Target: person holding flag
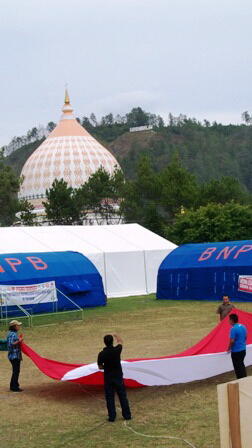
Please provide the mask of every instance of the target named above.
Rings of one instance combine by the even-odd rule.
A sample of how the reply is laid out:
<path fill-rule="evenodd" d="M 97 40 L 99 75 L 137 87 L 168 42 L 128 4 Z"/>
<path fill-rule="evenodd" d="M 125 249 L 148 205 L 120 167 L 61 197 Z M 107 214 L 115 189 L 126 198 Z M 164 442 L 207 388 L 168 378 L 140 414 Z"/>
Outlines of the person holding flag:
<path fill-rule="evenodd" d="M 15 392 L 21 392 L 24 390 L 20 388 L 19 383 L 20 365 L 22 358 L 21 345 L 23 341 L 23 335 L 18 335 L 18 332 L 22 323 L 16 320 L 12 320 L 9 324 L 9 331 L 7 335 L 7 340 L 8 358 L 12 366 L 12 374 L 10 384 L 10 391 Z"/>
<path fill-rule="evenodd" d="M 108 412 L 108 422 L 114 422 L 116 417 L 115 398 L 115 392 L 117 392 L 122 410 L 122 415 L 125 420 L 131 420 L 131 413 L 123 380 L 123 375 L 120 357 L 123 343 L 121 337 L 115 334 L 114 336 L 117 343 L 116 347 L 112 344 L 114 339 L 112 335 L 108 335 L 104 336 L 104 342 L 105 346 L 103 350 L 99 353 L 97 362 L 99 369 L 104 370 L 104 389 Z"/>
<path fill-rule="evenodd" d="M 238 315 L 234 314 L 230 314 L 229 317 L 230 324 L 232 327 L 230 331 L 230 339 L 228 348 L 228 352 L 231 351 L 231 357 L 237 379 L 239 379 L 247 376 L 246 369 L 244 361 L 246 354 L 247 328 L 243 325 L 239 323 Z"/>

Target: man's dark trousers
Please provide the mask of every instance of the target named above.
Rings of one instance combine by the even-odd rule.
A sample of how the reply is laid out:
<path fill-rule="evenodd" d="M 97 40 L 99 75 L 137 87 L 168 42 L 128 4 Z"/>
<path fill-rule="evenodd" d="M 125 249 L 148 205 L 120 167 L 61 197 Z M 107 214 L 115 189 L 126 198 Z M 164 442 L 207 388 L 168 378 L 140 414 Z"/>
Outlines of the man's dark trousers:
<path fill-rule="evenodd" d="M 12 375 L 10 383 L 10 390 L 15 391 L 19 389 L 19 384 L 18 380 L 20 371 L 20 364 L 21 360 L 19 359 L 12 359 L 14 360 L 10 360 L 10 361 L 12 365 Z"/>
<path fill-rule="evenodd" d="M 116 417 L 115 398 L 115 392 L 117 392 L 120 403 L 122 410 L 122 416 L 127 420 L 131 418 L 131 414 L 128 401 L 125 387 L 122 378 L 114 379 L 105 380 L 104 388 L 105 392 L 105 396 L 107 405 L 109 420 L 114 421 Z"/>
<path fill-rule="evenodd" d="M 242 350 L 244 351 L 235 352 L 231 352 L 231 356 L 235 372 L 237 379 L 242 378 L 247 376 L 245 364 L 244 366 L 244 359 L 246 355 L 246 350 Z"/>

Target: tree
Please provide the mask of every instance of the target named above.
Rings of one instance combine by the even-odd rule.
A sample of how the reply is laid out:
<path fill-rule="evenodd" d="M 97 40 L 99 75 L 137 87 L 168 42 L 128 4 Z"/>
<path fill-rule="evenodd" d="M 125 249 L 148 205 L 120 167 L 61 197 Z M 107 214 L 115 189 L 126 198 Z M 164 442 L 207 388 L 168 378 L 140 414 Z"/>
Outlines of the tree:
<path fill-rule="evenodd" d="M 90 119 L 88 117 L 84 116 L 81 121 L 81 125 L 87 130 L 89 131 L 93 131 L 94 127 L 90 121 Z"/>
<path fill-rule="evenodd" d="M 121 169 L 120 168 L 116 168 L 113 173 L 110 177 L 110 188 L 111 192 L 110 194 L 114 204 L 116 208 L 116 213 L 119 217 L 120 222 L 121 220 L 121 210 L 120 205 L 122 200 L 125 182 L 125 178 L 123 173 Z"/>
<path fill-rule="evenodd" d="M 112 126 L 114 123 L 114 118 L 112 113 L 110 113 L 108 114 L 103 117 L 102 117 L 101 121 L 101 125 L 104 126 Z"/>
<path fill-rule="evenodd" d="M 13 223 L 15 219 L 15 215 L 18 210 L 18 204 L 17 195 L 19 188 L 19 179 L 15 175 L 10 167 L 4 165 L 2 161 L 0 161 L 0 226 L 9 226 Z"/>
<path fill-rule="evenodd" d="M 90 121 L 92 125 L 96 127 L 98 124 L 97 119 L 94 113 L 91 113 L 90 117 Z"/>
<path fill-rule="evenodd" d="M 169 219 L 173 219 L 176 213 L 178 213 L 182 207 L 190 208 L 196 204 L 198 196 L 198 185 L 195 176 L 189 172 L 186 168 L 183 167 L 179 159 L 178 154 L 175 154 L 172 159 L 171 163 L 160 173 L 160 181 L 162 185 L 161 198 L 160 197 L 161 203 Z"/>
<path fill-rule="evenodd" d="M 127 125 L 130 127 L 135 127 L 147 125 L 149 124 L 149 119 L 148 114 L 141 109 L 141 107 L 135 107 L 137 108 L 133 108 L 128 114 L 126 114 L 127 121 Z"/>
<path fill-rule="evenodd" d="M 56 124 L 52 121 L 48 122 L 48 123 L 46 127 L 47 131 L 50 133 L 53 131 L 56 126 Z"/>
<path fill-rule="evenodd" d="M 196 210 L 185 210 L 185 213 L 176 215 L 176 219 L 174 224 L 166 228 L 166 237 L 174 242 L 178 244 L 214 241 L 223 241 L 249 239 L 251 238 L 252 228 L 252 207 L 248 205 L 245 206 L 231 202 L 224 205 L 211 203 Z"/>
<path fill-rule="evenodd" d="M 104 223 L 110 224 L 113 220 L 113 223 L 116 219 L 119 223 L 121 218 L 120 205 L 122 190 L 124 182 L 124 178 L 120 169 L 116 169 L 113 174 L 109 174 L 105 169 L 101 167 L 89 177 L 88 181 L 80 188 L 77 194 L 79 202 L 82 208 L 91 213 L 95 217 L 97 224 Z"/>
<path fill-rule="evenodd" d="M 251 125 L 252 123 L 252 117 L 249 113 L 248 111 L 244 111 L 242 114 L 242 119 L 246 124 Z"/>
<path fill-rule="evenodd" d="M 32 129 L 27 132 L 27 138 L 28 142 L 38 140 L 38 131 L 37 127 L 33 127 Z"/>
<path fill-rule="evenodd" d="M 10 167 L 5 165 L 3 161 L 3 156 L 4 155 L 0 154 L 0 226 L 9 226 L 13 223 L 15 219 L 15 215 L 18 210 L 18 205 L 17 194 L 19 190 L 20 182 L 18 178 L 14 173 Z"/>
<path fill-rule="evenodd" d="M 114 123 L 117 124 L 125 124 L 126 120 L 126 117 L 124 116 L 119 115 L 121 114 L 117 114 L 114 120 Z"/>
<path fill-rule="evenodd" d="M 46 195 L 47 201 L 43 203 L 45 210 L 47 218 L 52 224 L 59 225 L 66 225 L 81 224 L 83 219 L 82 213 L 79 202 L 77 197 L 77 193 L 72 187 L 68 187 L 67 183 L 62 179 L 59 180 L 55 179 L 50 189 L 46 190 Z"/>
<path fill-rule="evenodd" d="M 187 116 L 184 114 L 179 114 L 179 116 L 173 116 L 170 112 L 168 115 L 168 120 L 169 126 L 173 127 L 174 126 L 182 126 L 186 123 L 187 119 Z"/>
<path fill-rule="evenodd" d="M 164 126 L 164 122 L 163 118 L 159 115 L 157 117 L 157 124 L 156 124 L 159 128 L 163 128 Z"/>
<path fill-rule="evenodd" d="M 150 159 L 146 156 L 142 156 L 139 160 L 137 168 L 136 179 L 132 181 L 125 182 L 123 193 L 123 198 L 121 204 L 121 210 L 124 216 L 126 222 L 136 222 L 159 234 L 162 234 L 163 228 L 163 220 L 159 208 L 159 201 L 161 190 L 161 186 L 158 175 L 154 171 L 151 165 Z"/>
<path fill-rule="evenodd" d="M 21 199 L 18 203 L 18 210 L 20 214 L 20 220 L 23 226 L 33 226 L 34 224 L 34 219 L 36 215 L 33 213 L 34 209 L 34 207 L 30 202 L 25 199 Z"/>
<path fill-rule="evenodd" d="M 232 200 L 238 203 L 246 203 L 248 198 L 248 194 L 238 180 L 234 178 L 226 176 L 224 176 L 220 179 L 213 179 L 208 183 L 204 183 L 200 188 L 199 205 L 205 205 L 210 202 L 224 204 Z"/>
<path fill-rule="evenodd" d="M 168 120 L 169 126 L 172 126 L 170 127 L 174 126 L 174 121 L 175 117 L 171 114 L 173 113 L 169 113 L 168 116 Z"/>
<path fill-rule="evenodd" d="M 6 156 L 6 152 L 7 146 L 4 146 L 0 147 L 0 155 L 4 156 L 5 154 Z"/>

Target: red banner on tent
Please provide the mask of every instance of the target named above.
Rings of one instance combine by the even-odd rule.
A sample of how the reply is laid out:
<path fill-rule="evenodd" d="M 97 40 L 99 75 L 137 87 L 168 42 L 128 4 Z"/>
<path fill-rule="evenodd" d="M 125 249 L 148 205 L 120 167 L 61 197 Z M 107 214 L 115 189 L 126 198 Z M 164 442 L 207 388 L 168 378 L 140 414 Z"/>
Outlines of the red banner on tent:
<path fill-rule="evenodd" d="M 240 275 L 238 279 L 238 290 L 241 291 L 249 293 L 252 293 L 252 276 L 250 275 Z"/>

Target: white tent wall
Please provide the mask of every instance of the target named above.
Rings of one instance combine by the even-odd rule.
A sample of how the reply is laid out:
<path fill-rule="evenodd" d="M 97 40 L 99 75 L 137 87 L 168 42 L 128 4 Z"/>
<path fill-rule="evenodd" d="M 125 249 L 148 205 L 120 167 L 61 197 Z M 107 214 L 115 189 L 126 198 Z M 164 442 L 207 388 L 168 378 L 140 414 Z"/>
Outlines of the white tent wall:
<path fill-rule="evenodd" d="M 146 279 L 143 252 L 141 251 L 131 251 L 129 252 L 116 252 L 106 253 L 105 258 L 106 262 L 107 282 L 108 297 L 121 297 L 125 296 L 146 294 Z"/>
<path fill-rule="evenodd" d="M 142 250 L 145 276 L 145 293 L 139 292 L 139 294 L 143 294 L 156 292 L 158 268 L 163 260 L 171 251 L 177 247 L 176 245 L 137 224 L 129 224 L 125 225 L 114 225 L 111 230 L 113 233 L 118 235 L 126 241 L 133 244 L 138 247 L 138 250 Z M 107 228 L 109 231 L 111 226 Z"/>
<path fill-rule="evenodd" d="M 176 245 L 137 224 L 120 224 L 122 225 L 84 226 L 52 226 L 30 227 L 18 227 L 0 228 L 0 253 L 17 253 L 59 251 L 78 251 L 90 259 L 94 264 L 102 276 L 105 291 L 108 297 L 119 297 L 151 293 L 156 291 L 157 272 L 161 262 L 171 251 L 177 247 Z"/>
<path fill-rule="evenodd" d="M 160 250 L 146 250 L 145 253 L 145 262 L 147 275 L 146 276 L 147 281 L 146 285 L 146 289 L 147 293 L 151 293 L 156 292 L 157 284 L 157 276 L 159 267 L 164 258 L 171 252 L 171 249 L 168 253 L 166 249 L 162 249 L 164 250 L 158 249 Z"/>

